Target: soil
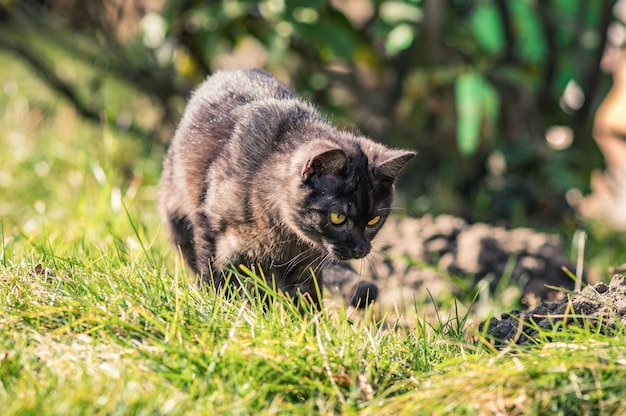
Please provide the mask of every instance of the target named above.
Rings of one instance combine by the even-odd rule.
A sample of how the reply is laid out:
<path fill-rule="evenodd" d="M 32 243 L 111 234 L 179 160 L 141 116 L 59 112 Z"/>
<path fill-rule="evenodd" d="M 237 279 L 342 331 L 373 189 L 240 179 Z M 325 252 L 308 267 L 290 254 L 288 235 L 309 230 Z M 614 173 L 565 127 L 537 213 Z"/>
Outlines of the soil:
<path fill-rule="evenodd" d="M 494 319 L 481 323 L 479 327 L 479 332 L 485 334 L 491 343 L 498 347 L 511 343 L 521 345 L 531 345 L 540 341 L 552 341 L 545 338 L 545 332 L 542 340 L 538 339 L 539 329 L 559 331 L 569 325 L 575 325 L 581 327 L 588 327 L 600 332 L 606 332 L 611 330 L 617 322 L 626 323 L 626 275 L 616 273 L 609 284 L 601 283 L 584 288 L 580 293 L 573 294 L 558 301 L 542 303 L 534 309 L 525 312 L 514 311 L 503 314 L 500 319 Z"/>
<path fill-rule="evenodd" d="M 401 305 L 411 305 L 416 298 L 427 296 L 436 299 L 448 293 L 458 296 L 463 289 L 475 292 L 479 284 L 486 286 L 490 294 L 502 294 L 505 287 L 512 285 L 517 287 L 522 303 L 531 306 L 542 300 L 554 300 L 561 293 L 558 288 L 573 290 L 575 282 L 562 268 L 572 271 L 576 269 L 565 256 L 563 247 L 558 237 L 538 232 L 528 228 L 507 229 L 480 223 L 470 224 L 460 218 L 446 215 L 417 218 L 389 218 L 375 241 L 374 253 L 382 253 L 382 259 L 375 258 L 367 264 L 359 263 L 354 265 L 359 272 L 377 282 L 381 289 L 378 301 L 383 305 L 394 309 Z M 458 280 L 453 284 L 448 276 L 454 276 Z"/>
<path fill-rule="evenodd" d="M 355 264 L 359 272 L 377 282 L 381 290 L 377 301 L 387 310 L 394 310 L 405 316 L 409 307 L 423 317 L 430 314 L 424 307 L 430 301 L 438 315 L 436 300 L 459 295 L 464 289 L 475 292 L 479 284 L 486 286 L 488 295 L 505 296 L 507 287 L 514 287 L 517 300 L 530 309 L 526 311 L 514 310 L 478 325 L 479 333 L 495 346 L 500 347 L 512 343 L 524 345 L 547 341 L 544 330 L 541 340 L 537 328 L 554 330 L 555 337 L 567 325 L 587 326 L 599 331 L 609 331 L 617 321 L 626 321 L 626 273 L 626 265 L 614 270 L 615 275 L 609 284 L 601 283 L 586 287 L 579 293 L 572 292 L 575 283 L 571 276 L 576 270 L 564 253 L 564 248 L 558 237 L 525 228 L 507 229 L 480 223 L 470 224 L 460 218 L 443 215 L 438 217 L 426 216 L 418 219 L 408 218 L 390 218 L 378 237 L 374 252 L 382 254 L 382 258 Z M 449 276 L 461 277 L 455 281 Z"/>

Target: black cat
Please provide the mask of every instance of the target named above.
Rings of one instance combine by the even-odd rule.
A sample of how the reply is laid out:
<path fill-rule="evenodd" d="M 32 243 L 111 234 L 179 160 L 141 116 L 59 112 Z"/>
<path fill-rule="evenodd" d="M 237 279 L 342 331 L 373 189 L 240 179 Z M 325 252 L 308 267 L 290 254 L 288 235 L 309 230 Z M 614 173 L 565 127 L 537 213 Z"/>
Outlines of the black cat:
<path fill-rule="evenodd" d="M 219 72 L 207 79 L 194 93 L 185 111 L 165 160 L 159 195 L 160 213 L 174 245 L 179 246 L 188 268 L 218 288 L 222 286 L 229 266 L 242 264 L 259 271 L 279 289 L 297 299 L 298 293 L 310 299 L 316 307 L 320 305 L 313 276 L 331 287 L 338 287 L 345 299 L 355 306 L 363 306 L 377 296 L 376 284 L 363 279 L 342 261 L 362 258 L 370 252 L 372 240 L 389 215 L 396 176 L 415 153 L 410 151 L 390 149 L 365 138 L 334 128 L 314 108 L 269 74 L 257 69 Z"/>

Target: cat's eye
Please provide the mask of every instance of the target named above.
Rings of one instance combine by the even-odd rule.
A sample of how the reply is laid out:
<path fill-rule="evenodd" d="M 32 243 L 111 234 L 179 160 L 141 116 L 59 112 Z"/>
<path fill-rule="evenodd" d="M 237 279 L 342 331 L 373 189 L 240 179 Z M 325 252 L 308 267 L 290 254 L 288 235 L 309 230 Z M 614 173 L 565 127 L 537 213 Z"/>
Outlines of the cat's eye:
<path fill-rule="evenodd" d="M 376 224 L 380 221 L 381 217 L 380 216 L 376 216 L 374 217 L 367 222 L 368 226 L 372 226 Z"/>
<path fill-rule="evenodd" d="M 331 223 L 336 224 L 334 225 L 339 225 L 344 223 L 346 219 L 346 215 L 338 213 L 336 213 L 332 212 L 334 213 L 330 213 L 330 219 Z"/>

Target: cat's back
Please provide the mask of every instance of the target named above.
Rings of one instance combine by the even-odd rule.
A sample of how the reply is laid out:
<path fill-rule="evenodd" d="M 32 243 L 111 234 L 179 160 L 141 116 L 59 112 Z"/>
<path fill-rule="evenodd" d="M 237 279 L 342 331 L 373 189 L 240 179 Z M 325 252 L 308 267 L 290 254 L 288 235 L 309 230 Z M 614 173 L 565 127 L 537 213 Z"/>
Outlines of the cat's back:
<path fill-rule="evenodd" d="M 194 92 L 189 102 L 178 127 L 172 145 L 175 153 L 186 153 L 192 159 L 200 158 L 196 164 L 206 164 L 210 158 L 225 141 L 223 140 L 231 137 L 236 125 L 246 122 L 242 116 L 247 115 L 253 117 L 259 106 L 266 106 L 276 102 L 292 102 L 299 101 L 298 96 L 291 90 L 267 72 L 257 68 L 223 71 L 217 72 L 205 80 Z"/>
<path fill-rule="evenodd" d="M 246 69 L 223 71 L 218 72 L 208 78 L 195 92 L 189 104 L 188 112 L 197 113 L 204 115 L 219 112 L 228 112 L 237 107 L 251 102 L 276 99 L 280 100 L 297 99 L 296 94 L 266 71 L 256 69 Z"/>
<path fill-rule="evenodd" d="M 232 135 L 236 125 L 241 123 L 241 114 L 245 112 L 245 108 L 253 106 L 257 103 L 299 99 L 296 95 L 287 87 L 268 73 L 259 69 L 241 69 L 217 72 L 205 80 L 192 94 L 172 142 L 164 166 L 164 171 L 161 188 L 163 194 L 180 193 L 181 205 L 195 205 L 200 199 L 203 179 L 214 158 L 220 154 L 220 150 Z"/>

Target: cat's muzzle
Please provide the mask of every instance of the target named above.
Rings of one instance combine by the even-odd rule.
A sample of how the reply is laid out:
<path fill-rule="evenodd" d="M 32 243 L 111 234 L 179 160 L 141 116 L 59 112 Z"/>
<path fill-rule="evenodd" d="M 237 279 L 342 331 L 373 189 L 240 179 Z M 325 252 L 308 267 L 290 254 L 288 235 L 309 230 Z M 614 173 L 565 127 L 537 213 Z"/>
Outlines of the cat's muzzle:
<path fill-rule="evenodd" d="M 340 246 L 336 245 L 332 247 L 331 253 L 340 260 L 360 259 L 366 256 L 370 251 L 370 247 L 367 243 L 363 242 L 359 242 L 351 246 Z"/>

